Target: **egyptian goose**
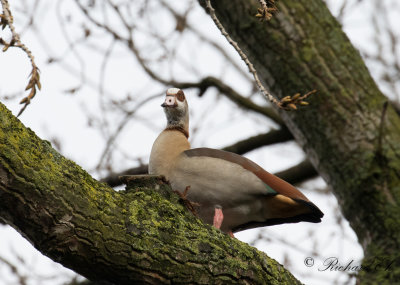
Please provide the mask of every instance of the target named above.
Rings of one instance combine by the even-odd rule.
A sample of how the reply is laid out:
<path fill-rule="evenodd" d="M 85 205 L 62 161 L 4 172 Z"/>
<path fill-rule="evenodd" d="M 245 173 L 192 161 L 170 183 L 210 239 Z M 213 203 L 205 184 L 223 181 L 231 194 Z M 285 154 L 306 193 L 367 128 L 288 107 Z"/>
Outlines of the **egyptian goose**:
<path fill-rule="evenodd" d="M 166 93 L 165 102 L 161 105 L 164 109 L 167 119 L 167 126 L 156 139 L 152 147 L 149 164 L 149 174 L 164 175 L 170 183 L 173 189 L 182 191 L 190 187 L 186 198 L 198 204 L 197 214 L 205 222 L 213 225 L 225 232 L 230 233 L 257 227 L 287 223 L 296 223 L 302 221 L 317 223 L 321 221 L 323 214 L 318 207 L 311 202 L 298 190 L 294 186 L 271 174 L 252 161 L 242 156 L 229 152 L 207 148 L 198 148 L 192 149 L 188 140 L 189 134 L 189 114 L 188 105 L 183 91 L 177 88 L 169 88 Z"/>

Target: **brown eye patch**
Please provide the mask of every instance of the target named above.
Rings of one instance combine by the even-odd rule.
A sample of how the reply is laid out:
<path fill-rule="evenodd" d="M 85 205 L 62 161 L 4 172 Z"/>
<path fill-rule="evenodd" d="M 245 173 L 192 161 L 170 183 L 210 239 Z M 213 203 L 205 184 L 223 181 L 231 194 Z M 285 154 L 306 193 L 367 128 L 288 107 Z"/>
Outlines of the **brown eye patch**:
<path fill-rule="evenodd" d="M 179 90 L 177 94 L 176 95 L 177 99 L 182 102 L 185 100 L 185 96 L 182 90 Z"/>

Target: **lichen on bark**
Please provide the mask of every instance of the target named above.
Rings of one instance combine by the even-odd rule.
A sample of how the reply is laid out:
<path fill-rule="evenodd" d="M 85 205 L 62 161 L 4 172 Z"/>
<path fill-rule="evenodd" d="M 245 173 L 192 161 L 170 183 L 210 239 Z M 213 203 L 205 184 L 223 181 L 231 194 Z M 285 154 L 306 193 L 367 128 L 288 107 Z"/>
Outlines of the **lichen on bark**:
<path fill-rule="evenodd" d="M 26 128 L 0 102 L 0 216 L 15 228 L 41 252 L 54 260 L 92 280 L 106 281 L 112 284 L 164 284 L 179 283 L 202 284 L 302 284 L 281 265 L 263 253 L 243 243 L 200 221 L 182 205 L 177 195 L 173 193 L 169 185 L 156 177 L 128 183 L 129 188 L 118 192 L 91 177 L 86 171 L 54 150 L 49 142 L 39 139 L 31 130 Z"/>
<path fill-rule="evenodd" d="M 343 213 L 355 231 L 364 250 L 366 258 L 363 265 L 367 266 L 375 258 L 389 257 L 393 260 L 399 260 L 400 238 L 400 119 L 390 104 L 382 117 L 387 99 L 380 91 L 371 77 L 359 53 L 353 46 L 342 30 L 340 25 L 330 13 L 323 1 L 289 0 L 276 2 L 279 10 L 270 22 L 259 23 L 254 14 L 259 4 L 257 0 L 243 0 L 237 1 L 219 0 L 212 2 L 217 15 L 227 31 L 245 52 L 258 70 L 259 76 L 278 98 L 317 89 L 317 93 L 309 98 L 310 105 L 296 112 L 279 111 L 283 120 L 298 142 L 304 149 L 309 159 L 337 196 Z M 387 284 L 400 279 L 399 270 L 384 271 L 381 267 L 378 272 L 360 271 L 359 278 L 362 284 Z"/>

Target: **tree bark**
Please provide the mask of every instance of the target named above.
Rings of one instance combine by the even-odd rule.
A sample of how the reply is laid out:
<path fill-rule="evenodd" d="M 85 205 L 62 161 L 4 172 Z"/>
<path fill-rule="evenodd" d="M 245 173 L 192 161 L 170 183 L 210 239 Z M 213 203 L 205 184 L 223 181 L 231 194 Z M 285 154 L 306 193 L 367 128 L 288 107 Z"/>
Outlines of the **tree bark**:
<path fill-rule="evenodd" d="M 55 151 L 49 142 L 40 140 L 31 130 L 26 128 L 0 103 L 0 216 L 16 229 L 40 251 L 54 260 L 94 281 L 104 281 L 108 284 L 247 284 L 302 284 L 277 262 L 250 246 L 234 239 L 194 217 L 182 204 L 179 197 L 172 192 L 169 185 L 157 177 L 150 176 L 140 180 L 130 180 L 126 191 L 115 191 L 104 183 L 98 182 L 78 166 Z"/>
<path fill-rule="evenodd" d="M 355 231 L 366 255 L 358 277 L 362 284 L 392 284 L 400 279 L 400 206 L 400 119 L 391 105 L 384 105 L 388 100 L 380 91 L 371 77 L 359 53 L 352 45 L 338 23 L 322 1 L 288 0 L 278 2 L 279 11 L 270 22 L 260 22 L 255 16 L 259 3 L 255 0 L 220 0 L 212 2 L 218 17 L 227 31 L 244 51 L 258 70 L 259 75 L 273 93 L 279 98 L 299 92 L 304 93 L 317 88 L 318 92 L 309 99 L 310 105 L 293 112 L 280 111 L 282 118 L 306 153 L 307 157 L 332 189 L 337 197 L 344 215 L 348 220 Z"/>

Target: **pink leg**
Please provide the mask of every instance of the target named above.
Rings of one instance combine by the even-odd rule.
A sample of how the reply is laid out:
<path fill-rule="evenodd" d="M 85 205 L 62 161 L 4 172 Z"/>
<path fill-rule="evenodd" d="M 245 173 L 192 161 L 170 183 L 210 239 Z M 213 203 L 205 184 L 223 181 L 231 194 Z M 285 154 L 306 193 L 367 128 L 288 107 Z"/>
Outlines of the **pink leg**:
<path fill-rule="evenodd" d="M 215 212 L 213 220 L 213 226 L 217 228 L 218 229 L 220 229 L 221 226 L 223 221 L 224 216 L 223 215 L 222 208 L 220 206 L 216 206 L 215 208 Z"/>
<path fill-rule="evenodd" d="M 233 238 L 235 238 L 235 237 L 232 231 L 230 231 L 232 230 L 228 231 L 228 235 Z"/>

